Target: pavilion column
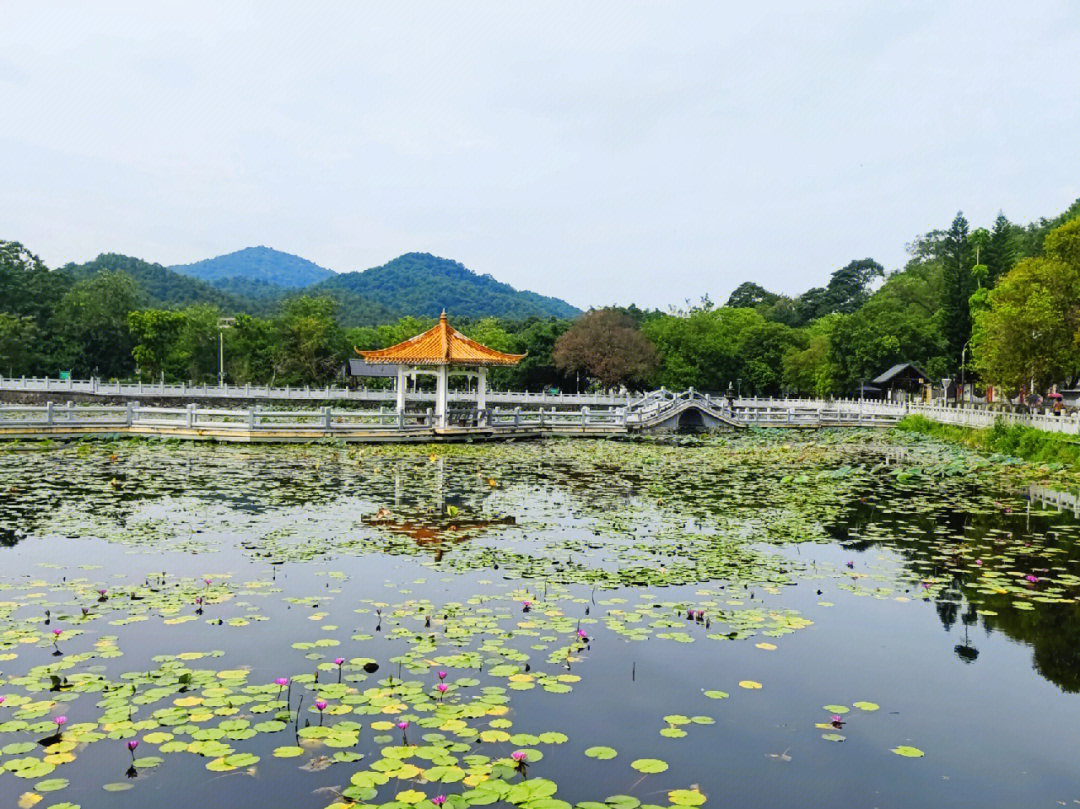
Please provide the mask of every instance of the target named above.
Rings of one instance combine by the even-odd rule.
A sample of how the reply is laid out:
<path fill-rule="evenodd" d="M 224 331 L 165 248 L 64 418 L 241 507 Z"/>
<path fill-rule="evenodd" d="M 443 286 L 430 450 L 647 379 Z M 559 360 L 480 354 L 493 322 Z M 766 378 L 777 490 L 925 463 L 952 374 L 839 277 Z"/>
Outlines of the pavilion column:
<path fill-rule="evenodd" d="M 436 374 L 437 382 L 436 404 L 435 413 L 437 427 L 444 428 L 447 426 L 447 402 L 449 367 L 446 363 L 439 366 Z"/>
<path fill-rule="evenodd" d="M 399 365 L 397 369 L 396 388 L 396 409 L 398 414 L 403 414 L 405 411 L 405 395 L 407 378 L 404 366 Z"/>
<path fill-rule="evenodd" d="M 477 395 L 477 411 L 486 410 L 487 376 L 487 366 L 480 366 L 478 370 Z"/>

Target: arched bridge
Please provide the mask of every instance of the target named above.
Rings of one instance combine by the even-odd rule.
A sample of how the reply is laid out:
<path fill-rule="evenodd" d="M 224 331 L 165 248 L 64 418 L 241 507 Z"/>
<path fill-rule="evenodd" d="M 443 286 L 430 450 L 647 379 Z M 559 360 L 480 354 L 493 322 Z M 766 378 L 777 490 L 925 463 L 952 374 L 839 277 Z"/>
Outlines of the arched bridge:
<path fill-rule="evenodd" d="M 679 393 L 662 390 L 651 392 L 627 407 L 626 426 L 628 432 L 643 431 L 657 432 L 687 430 L 708 430 L 724 428 L 745 428 L 746 424 L 735 420 L 727 400 L 700 393 L 692 389 Z"/>

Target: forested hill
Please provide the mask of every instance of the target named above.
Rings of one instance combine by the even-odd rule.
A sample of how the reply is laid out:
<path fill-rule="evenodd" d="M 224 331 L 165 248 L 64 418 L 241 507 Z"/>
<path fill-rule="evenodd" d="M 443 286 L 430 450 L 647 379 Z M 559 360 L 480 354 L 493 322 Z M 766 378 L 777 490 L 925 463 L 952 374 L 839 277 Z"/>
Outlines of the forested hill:
<path fill-rule="evenodd" d="M 478 275 L 458 262 L 424 253 L 407 253 L 379 267 L 337 275 L 307 289 L 309 294 L 342 290 L 350 292 L 403 314 L 422 316 L 436 316 L 444 309 L 456 317 L 477 317 L 492 316 L 514 319 L 530 317 L 550 317 L 573 318 L 581 311 L 565 301 L 527 291 L 520 291 L 487 275 Z"/>
<path fill-rule="evenodd" d="M 75 281 L 86 280 L 106 271 L 122 271 L 134 279 L 145 298 L 145 305 L 170 308 L 201 304 L 210 304 L 228 311 L 247 311 L 245 303 L 233 295 L 218 289 L 205 282 L 179 274 L 159 264 L 128 256 L 110 253 L 100 255 L 92 261 L 81 264 L 70 263 L 61 269 Z"/>
<path fill-rule="evenodd" d="M 288 289 L 304 288 L 335 275 L 333 272 L 301 257 L 263 246 L 245 248 L 235 252 L 185 265 L 176 265 L 168 268 L 181 274 L 209 282 L 217 286 L 219 282 L 235 279 L 241 279 L 273 285 Z"/>

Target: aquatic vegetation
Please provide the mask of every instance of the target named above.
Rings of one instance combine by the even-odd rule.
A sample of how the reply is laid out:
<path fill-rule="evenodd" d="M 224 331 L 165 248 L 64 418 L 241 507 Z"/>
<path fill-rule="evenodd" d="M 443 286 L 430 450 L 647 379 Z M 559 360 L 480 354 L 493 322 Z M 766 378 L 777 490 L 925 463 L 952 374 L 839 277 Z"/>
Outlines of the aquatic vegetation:
<path fill-rule="evenodd" d="M 258 782 L 294 804 L 396 808 L 508 804 L 530 809 L 627 809 L 724 804 L 747 760 L 720 776 L 700 752 L 722 746 L 728 759 L 745 752 L 768 766 L 831 753 L 841 775 L 848 756 L 923 756 L 895 740 L 919 737 L 938 765 L 949 747 L 915 710 L 917 693 L 879 693 L 888 710 L 851 698 L 875 694 L 876 684 L 836 674 L 878 664 L 866 633 L 848 642 L 845 623 L 858 613 L 959 620 L 963 627 L 1004 633 L 1038 647 L 1037 623 L 1077 604 L 1080 530 L 1032 507 L 1010 473 L 923 445 L 883 446 L 879 434 L 855 432 L 794 439 L 773 434 L 687 441 L 570 442 L 506 446 L 242 448 L 159 444 L 0 453 L 0 484 L 18 489 L 0 508 L 21 529 L 0 578 L 0 781 L 90 804 L 101 791 L 140 790 L 202 775 L 233 799 Z M 98 773 L 98 749 L 114 756 L 120 742 L 130 751 L 128 777 Z M 1069 657 L 1057 653 L 1042 675 L 1070 685 Z M 957 643 L 956 659 L 970 661 L 987 639 Z M 83 500 L 62 496 L 75 486 Z"/>

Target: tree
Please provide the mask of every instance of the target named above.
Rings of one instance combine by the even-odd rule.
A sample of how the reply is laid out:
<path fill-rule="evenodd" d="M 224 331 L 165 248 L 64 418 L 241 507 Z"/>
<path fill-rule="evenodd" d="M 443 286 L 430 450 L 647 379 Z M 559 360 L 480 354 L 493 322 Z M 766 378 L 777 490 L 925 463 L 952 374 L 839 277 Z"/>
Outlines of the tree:
<path fill-rule="evenodd" d="M 828 311 L 819 311 L 816 316 L 834 313 L 851 313 L 864 304 L 870 295 L 869 289 L 874 280 L 884 276 L 884 268 L 871 257 L 852 261 L 832 274 L 825 292 L 825 301 Z"/>
<path fill-rule="evenodd" d="M 71 368 L 76 375 L 87 376 L 94 374 L 106 377 L 121 377 L 130 374 L 133 369 L 132 340 L 128 325 L 128 313 L 137 308 L 139 301 L 139 288 L 131 277 L 121 272 L 103 272 L 93 277 L 75 284 L 61 299 L 50 322 L 61 344 L 60 350 L 61 362 Z"/>
<path fill-rule="evenodd" d="M 1080 218 L 1047 233 L 1044 244 L 1045 256 L 1021 260 L 986 297 L 985 306 L 978 311 L 972 342 L 974 365 L 986 381 L 1007 392 L 1014 392 L 1033 383 L 1037 389 L 1057 381 L 1076 379 L 1080 367 L 1080 223 Z"/>
<path fill-rule="evenodd" d="M 993 287 L 1015 265 L 1017 254 L 1017 241 L 1015 233 L 1016 228 L 1009 221 L 1003 213 L 999 213 L 995 221 L 983 254 L 983 262 L 986 266 L 988 271 L 987 285 Z"/>
<path fill-rule="evenodd" d="M 743 366 L 742 375 L 745 390 L 749 389 L 757 395 L 777 395 L 781 393 L 784 356 L 793 349 L 805 347 L 805 340 L 797 330 L 778 322 L 763 321 L 743 330 L 737 345 L 737 352 Z"/>
<path fill-rule="evenodd" d="M 510 377 L 510 384 L 517 389 L 538 390 L 553 387 L 565 387 L 568 381 L 567 376 L 556 367 L 553 354 L 558 340 L 572 325 L 571 321 L 555 318 L 547 319 L 532 319 L 512 335 L 512 353 L 525 353 L 526 357 L 517 365 L 507 370 Z"/>
<path fill-rule="evenodd" d="M 675 389 L 691 386 L 703 390 L 721 391 L 735 385 L 742 376 L 744 368 L 740 351 L 743 333 L 767 322 L 756 308 L 724 308 L 710 310 L 698 308 L 652 318 L 644 324 L 643 331 L 656 344 L 661 356 L 661 364 L 654 380 L 656 384 Z"/>
<path fill-rule="evenodd" d="M 228 344 L 225 358 L 228 377 L 236 384 L 243 384 L 259 382 L 270 383 L 275 381 L 275 324 L 269 320 L 241 314 L 236 316 L 234 325 L 229 329 L 227 338 Z"/>
<path fill-rule="evenodd" d="M 276 324 L 276 347 L 274 368 L 277 379 L 287 384 L 326 383 L 339 373 L 347 347 L 334 315 L 335 302 L 330 298 L 301 296 L 285 301 L 282 314 Z"/>
<path fill-rule="evenodd" d="M 0 312 L 0 374 L 11 376 L 34 375 L 41 360 L 39 347 L 41 343 L 37 326 L 32 317 Z"/>
<path fill-rule="evenodd" d="M 776 302 L 780 296 L 770 292 L 754 282 L 743 282 L 730 295 L 726 305 L 730 308 L 755 308 L 762 305 L 770 305 Z"/>
<path fill-rule="evenodd" d="M 851 390 L 862 380 L 874 378 L 894 364 L 906 361 L 925 363 L 942 354 L 944 346 L 938 315 L 943 273 L 937 261 L 926 263 L 920 259 L 913 259 L 904 271 L 893 274 L 861 309 L 837 319 L 830 334 L 829 356 L 838 390 Z"/>
<path fill-rule="evenodd" d="M 656 346 L 638 329 L 630 315 L 611 309 L 591 310 L 574 322 L 573 326 L 557 340 L 553 355 L 556 367 L 566 374 L 584 373 L 608 387 L 621 384 L 632 385 L 644 385 L 659 364 Z"/>
<path fill-rule="evenodd" d="M 141 375 L 152 380 L 167 375 L 170 380 L 175 378 L 170 363 L 170 358 L 176 348 L 185 316 L 179 312 L 155 309 L 133 311 L 128 314 L 128 325 L 133 343 L 132 354 Z"/>
<path fill-rule="evenodd" d="M 967 221 L 959 212 L 940 242 L 940 258 L 943 269 L 942 299 L 941 304 L 943 333 L 946 341 L 946 355 L 958 368 L 962 351 L 971 334 L 971 322 L 969 306 L 969 299 L 973 291 L 970 269 L 972 264 Z"/>
<path fill-rule="evenodd" d="M 795 393 L 820 397 L 824 397 L 840 392 L 836 384 L 836 374 L 835 367 L 830 358 L 830 340 L 837 323 L 844 317 L 835 313 L 816 320 L 804 332 L 806 343 L 804 348 L 792 347 L 782 358 L 782 377 L 784 386 Z"/>

